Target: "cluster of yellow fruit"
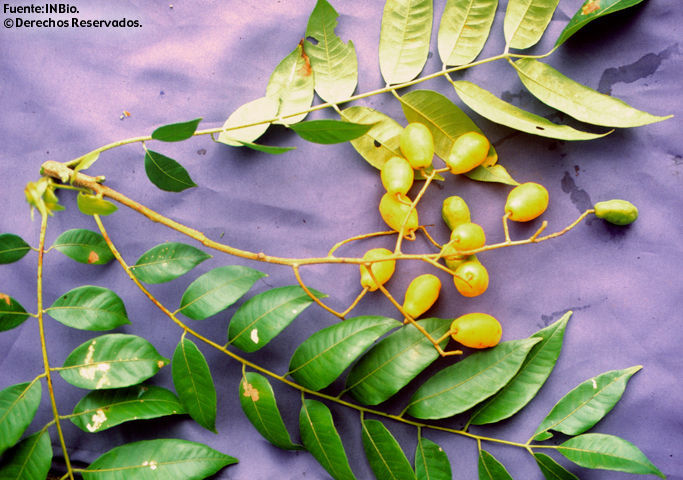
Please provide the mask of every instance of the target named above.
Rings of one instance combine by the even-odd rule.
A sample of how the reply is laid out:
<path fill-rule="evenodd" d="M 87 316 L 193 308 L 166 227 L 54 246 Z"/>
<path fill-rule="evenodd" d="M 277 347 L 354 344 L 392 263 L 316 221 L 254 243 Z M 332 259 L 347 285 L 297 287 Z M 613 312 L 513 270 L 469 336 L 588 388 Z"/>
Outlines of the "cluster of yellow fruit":
<path fill-rule="evenodd" d="M 386 192 L 382 197 L 379 206 L 380 215 L 390 228 L 401 233 L 405 238 L 412 239 L 419 226 L 418 214 L 413 201 L 407 196 L 414 182 L 415 171 L 425 173 L 433 169 L 434 144 L 431 132 L 423 123 L 409 123 L 400 136 L 400 150 L 403 155 L 390 158 L 381 168 L 381 180 Z M 467 253 L 484 247 L 486 240 L 484 230 L 480 225 L 471 222 L 470 211 L 465 201 L 460 196 L 452 196 L 445 199 L 442 205 L 442 218 L 451 231 L 450 241 L 443 246 L 440 256 L 453 274 L 454 284 L 459 293 L 467 297 L 475 297 L 485 292 L 489 283 L 489 273 L 474 254 Z M 474 348 L 486 348 L 496 345 L 501 338 L 502 330 L 500 323 L 492 316 L 481 313 L 471 313 L 453 320 L 450 331 L 452 337 L 461 344 Z M 548 192 L 543 186 L 531 182 L 516 186 L 509 194 L 505 206 L 505 217 L 513 221 L 529 221 L 539 216 L 546 210 L 548 203 Z M 477 132 L 468 132 L 457 138 L 445 162 L 448 169 L 453 174 L 466 173 L 479 166 L 486 160 L 490 147 L 489 139 Z M 424 274 L 415 278 L 407 288 L 402 308 L 405 314 L 414 320 L 431 308 L 438 298 L 441 288 L 441 281 L 434 274 Z M 384 248 L 375 248 L 366 252 L 362 259 L 372 262 L 369 269 L 366 265 L 360 265 L 361 285 L 369 291 L 375 291 L 390 279 L 395 269 L 395 259 L 376 261 L 394 256 L 394 252 Z"/>

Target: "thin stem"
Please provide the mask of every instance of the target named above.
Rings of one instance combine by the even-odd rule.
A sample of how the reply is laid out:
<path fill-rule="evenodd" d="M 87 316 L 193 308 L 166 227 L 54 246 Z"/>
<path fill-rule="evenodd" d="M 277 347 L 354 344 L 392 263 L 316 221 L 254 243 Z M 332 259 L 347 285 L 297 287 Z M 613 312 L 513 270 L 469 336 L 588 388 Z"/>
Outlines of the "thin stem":
<path fill-rule="evenodd" d="M 299 271 L 299 264 L 293 264 L 292 269 L 297 281 L 301 287 L 310 298 L 323 309 L 336 316 L 342 320 L 344 320 L 344 313 L 340 313 L 328 306 L 317 297 L 304 283 Z"/>
<path fill-rule="evenodd" d="M 51 372 L 48 356 L 44 325 L 43 296 L 43 273 L 46 233 L 48 216 L 44 213 L 41 217 L 40 234 L 38 252 L 37 281 L 37 315 L 44 368 L 44 374 L 48 388 L 49 395 L 55 424 L 67 469 L 68 478 L 74 479 L 69 456 L 61 426 L 59 420 L 60 417 L 57 405 L 52 381 Z"/>

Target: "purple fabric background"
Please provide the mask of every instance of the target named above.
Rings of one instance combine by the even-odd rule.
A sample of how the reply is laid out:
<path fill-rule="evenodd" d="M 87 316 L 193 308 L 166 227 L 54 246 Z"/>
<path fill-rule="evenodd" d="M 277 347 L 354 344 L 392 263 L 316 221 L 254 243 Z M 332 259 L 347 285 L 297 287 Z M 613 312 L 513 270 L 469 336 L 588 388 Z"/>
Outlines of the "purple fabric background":
<path fill-rule="evenodd" d="M 592 24 L 553 54 L 549 62 L 568 76 L 652 113 L 678 115 L 667 122 L 614 132 L 602 140 L 570 143 L 521 134 L 471 115 L 497 147 L 501 161 L 518 181 L 540 181 L 551 191 L 548 232 L 563 228 L 596 201 L 622 196 L 638 205 L 641 217 L 629 228 L 616 228 L 591 219 L 564 237 L 543 244 L 494 251 L 480 256 L 492 275 L 489 291 L 474 300 L 460 297 L 444 277 L 444 293 L 430 315 L 447 318 L 473 311 L 485 311 L 502 319 L 505 341 L 527 336 L 570 310 L 574 312 L 555 371 L 534 401 L 518 415 L 493 427 L 473 427 L 472 432 L 524 442 L 556 401 L 579 382 L 604 371 L 642 364 L 618 406 L 592 430 L 618 435 L 635 443 L 672 480 L 683 479 L 683 411 L 681 407 L 681 229 L 680 32 L 683 16 L 676 0 L 652 0 Z M 263 95 L 272 69 L 302 38 L 314 0 L 193 2 L 75 1 L 83 18 L 135 18 L 143 24 L 139 29 L 1 29 L 0 34 L 0 139 L 0 233 L 12 231 L 37 246 L 39 221 L 30 221 L 22 191 L 26 182 L 38 179 L 39 164 L 49 159 L 65 161 L 110 142 L 149 133 L 157 125 L 203 117 L 202 127 L 219 126 L 239 105 Z M 376 208 L 382 192 L 378 174 L 347 144 L 328 146 L 308 144 L 282 128 L 273 128 L 260 140 L 266 144 L 297 146 L 297 150 L 278 157 L 218 145 L 205 138 L 154 147 L 183 163 L 199 187 L 180 194 L 160 192 L 146 178 L 139 144 L 106 152 L 89 173 L 107 176 L 108 186 L 232 246 L 284 256 L 321 256 L 341 238 L 385 228 Z M 73 462 L 84 466 L 115 445 L 142 439 L 176 437 L 203 442 L 241 460 L 214 477 L 219 479 L 328 478 L 308 453 L 281 451 L 264 441 L 241 413 L 236 394 L 240 375 L 239 365 L 203 347 L 212 368 L 218 392 L 218 435 L 211 434 L 185 417 L 129 423 L 102 433 L 85 435 L 68 422 L 63 423 Z M 86 283 L 111 287 L 124 299 L 133 324 L 119 330 L 148 337 L 162 354 L 170 358 L 181 332 L 144 299 L 114 263 L 100 268 L 77 264 L 52 251 L 46 258 L 45 304 L 70 289 Z M 483 225 L 491 242 L 503 239 L 500 217 L 508 187 L 449 178 L 441 188 L 433 188 L 420 206 L 421 224 L 435 224 L 433 235 L 446 239 L 438 211 L 442 199 L 457 192 L 471 204 L 474 220 Z M 384 86 L 376 62 L 382 3 L 338 1 L 333 3 L 341 15 L 337 34 L 356 45 L 360 68 L 358 93 Z M 43 370 L 35 321 L 28 320 L 21 328 L 0 334 L 0 388 L 31 379 Z M 123 208 L 104 222 L 129 263 L 158 242 L 190 241 Z M 511 68 L 501 62 L 472 69 L 461 75 L 511 102 L 562 123 L 573 121 L 544 107 L 525 92 Z M 336 318 L 312 306 L 266 348 L 247 357 L 283 373 L 294 349 L 309 333 L 333 323 Z M 217 254 L 189 276 L 151 289 L 173 310 L 193 276 L 223 264 L 246 264 L 269 273 L 249 294 L 296 282 L 288 268 L 247 262 Z M 302 270 L 307 284 L 329 294 L 330 305 L 342 310 L 357 293 L 357 273 L 354 267 L 320 266 Z M 35 252 L 0 271 L 0 292 L 10 294 L 29 310 L 35 311 Z M 358 479 L 372 477 L 361 447 L 357 413 L 330 405 Z M 426 431 L 449 454 L 456 479 L 476 479 L 476 444 L 468 439 Z M 69 351 L 92 336 L 47 319 L 50 363 L 59 366 Z M 531 457 L 515 448 L 486 445 L 517 480 L 542 478 Z M 60 194 L 67 209 L 49 220 L 48 245 L 63 231 L 75 227 L 97 229 L 92 220 L 78 213 L 73 195 Z M 285 421 L 296 438 L 300 394 L 273 382 Z M 546 52 L 581 1 L 562 0 L 547 34 L 534 53 Z M 232 309 L 192 326 L 221 343 Z M 84 393 L 55 377 L 60 413 L 67 413 Z M 411 277 L 426 267 L 405 263 L 388 286 L 400 298 Z M 416 438 L 414 428 L 386 422 L 412 461 Z M 359 102 L 403 120 L 398 102 L 386 94 Z M 481 58 L 502 52 L 503 4 Z M 376 294 L 363 301 L 353 315 L 397 313 Z M 560 459 L 584 480 L 633 478 L 625 473 L 582 470 Z M 437 0 L 431 55 L 424 72 L 440 70 L 435 34 L 445 1 Z M 447 81 L 439 79 L 420 85 L 456 99 Z M 388 242 L 377 238 L 342 250 L 348 256 Z M 45 390 L 42 407 L 29 432 L 51 420 Z M 537 224 L 510 229 L 516 239 L 530 235 Z M 413 385 L 386 407 L 399 412 Z M 168 367 L 152 380 L 172 389 Z M 407 251 L 430 251 L 421 240 L 405 246 Z M 456 417 L 443 425 L 461 427 L 466 417 Z M 332 112 L 320 112 L 308 118 L 327 118 Z M 439 361 L 431 372 L 454 361 Z M 124 109 L 133 115 L 120 121 Z M 61 453 L 53 435 L 56 456 Z"/>

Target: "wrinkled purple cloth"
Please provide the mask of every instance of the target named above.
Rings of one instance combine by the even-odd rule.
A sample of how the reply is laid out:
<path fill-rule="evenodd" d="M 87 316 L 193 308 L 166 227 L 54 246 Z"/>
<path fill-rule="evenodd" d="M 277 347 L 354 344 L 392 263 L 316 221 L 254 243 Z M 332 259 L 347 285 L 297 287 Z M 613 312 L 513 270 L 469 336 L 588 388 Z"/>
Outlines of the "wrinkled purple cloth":
<path fill-rule="evenodd" d="M 470 432 L 524 443 L 557 400 L 582 381 L 606 371 L 640 365 L 619 404 L 590 431 L 617 435 L 636 444 L 670 480 L 683 479 L 683 434 L 681 334 L 681 161 L 680 28 L 683 12 L 675 0 L 652 0 L 592 23 L 568 41 L 546 61 L 571 78 L 657 115 L 676 114 L 672 120 L 631 129 L 619 129 L 601 139 L 584 142 L 559 141 L 520 133 L 482 118 L 462 105 L 446 80 L 438 78 L 411 88 L 436 89 L 462 106 L 494 143 L 501 162 L 517 181 L 539 181 L 551 192 L 547 232 L 559 231 L 597 201 L 624 197 L 638 206 L 641 216 L 631 227 L 615 227 L 593 218 L 562 237 L 536 245 L 495 250 L 479 255 L 492 277 L 488 292 L 472 300 L 459 296 L 442 271 L 443 294 L 429 315 L 450 318 L 478 310 L 495 315 L 504 326 L 503 340 L 523 338 L 573 310 L 558 363 L 541 392 L 521 413 L 497 425 L 471 428 Z M 51 15 L 56 18 L 137 20 L 140 27 L 3 28 L 0 34 L 1 103 L 0 233 L 16 233 L 37 247 L 39 220 L 31 221 L 23 190 L 26 183 L 37 179 L 42 161 L 66 161 L 110 142 L 151 133 L 156 126 L 203 117 L 200 128 L 218 127 L 241 104 L 263 96 L 271 71 L 303 38 L 313 0 L 197 2 L 75 1 L 79 14 Z M 376 209 L 382 190 L 378 174 L 348 143 L 330 146 L 307 143 L 282 127 L 272 127 L 259 142 L 298 148 L 279 157 L 225 146 L 202 137 L 175 144 L 148 143 L 150 148 L 181 161 L 199 187 L 177 194 L 159 191 L 146 178 L 140 144 L 106 151 L 88 173 L 107 176 L 107 184 L 149 207 L 234 247 L 281 256 L 324 256 L 331 246 L 346 237 L 386 229 Z M 72 462 L 81 468 L 114 446 L 151 438 L 182 438 L 205 443 L 240 460 L 215 475 L 214 479 L 329 478 L 308 453 L 279 450 L 261 437 L 240 410 L 237 391 L 242 372 L 239 364 L 204 346 L 218 392 L 217 436 L 184 416 L 128 423 L 97 434 L 84 434 L 68 421 L 61 421 Z M 182 332 L 145 299 L 115 263 L 104 266 L 79 265 L 54 250 L 46 255 L 44 294 L 46 307 L 67 290 L 86 284 L 110 287 L 124 300 L 132 324 L 116 330 L 143 336 L 169 359 Z M 460 194 L 471 205 L 473 220 L 485 227 L 490 243 L 503 240 L 501 217 L 508 186 L 449 177 L 429 191 L 420 205 L 420 221 L 442 242 L 448 233 L 440 218 L 440 203 L 447 195 Z M 377 61 L 382 2 L 337 2 L 333 4 L 340 14 L 337 34 L 355 44 L 360 67 L 357 93 L 384 87 Z M 31 379 L 43 371 L 36 320 L 30 319 L 17 329 L 0 334 L 0 389 Z M 454 75 L 485 87 L 502 99 L 558 122 L 601 133 L 607 129 L 582 125 L 546 107 L 524 90 L 512 67 L 498 61 Z M 154 245 L 166 241 L 194 242 L 123 207 L 102 221 L 129 264 Z M 296 346 L 312 332 L 336 322 L 335 317 L 313 305 L 263 350 L 244 356 L 282 375 Z M 245 264 L 268 273 L 248 295 L 296 281 L 289 268 L 214 254 L 188 276 L 149 289 L 173 311 L 188 283 L 199 274 L 221 265 Z M 357 267 L 332 265 L 302 268 L 306 284 L 329 295 L 327 302 L 342 311 L 358 293 Z M 16 264 L 0 266 L 0 290 L 35 312 L 35 251 Z M 329 403 L 353 468 L 359 480 L 373 477 L 362 448 L 358 412 Z M 423 434 L 440 445 L 450 458 L 456 480 L 477 478 L 476 442 L 432 429 Z M 60 366 L 71 350 L 97 334 L 71 329 L 45 317 L 50 365 Z M 516 447 L 484 443 L 517 480 L 543 478 L 532 457 Z M 67 210 L 49 219 L 47 244 L 70 228 L 98 229 L 92 219 L 79 213 L 71 191 L 59 194 Z M 293 438 L 298 441 L 299 392 L 273 380 L 279 405 Z M 546 34 L 532 53 L 547 52 L 581 1 L 562 0 Z M 222 344 L 233 308 L 202 322 L 185 319 L 195 329 Z M 402 263 L 388 286 L 399 300 L 412 276 L 432 270 L 425 263 Z M 60 414 L 68 414 L 84 393 L 53 374 Z M 379 293 L 367 296 L 351 315 L 380 314 L 398 318 L 398 313 Z M 405 124 L 400 105 L 389 93 L 355 102 L 381 110 Z M 504 46 L 502 1 L 481 59 L 500 53 Z M 414 427 L 385 421 L 412 462 L 417 438 Z M 633 478 L 624 473 L 582 469 L 557 456 L 558 461 L 584 480 Z M 441 69 L 436 38 L 445 0 L 437 0 L 427 74 Z M 360 255 L 367 248 L 392 244 L 386 237 L 344 246 L 339 255 Z M 385 405 L 388 412 L 399 413 L 425 374 Z M 41 407 L 28 432 L 36 431 L 52 418 L 45 387 Z M 541 223 L 510 226 L 513 238 L 528 238 Z M 150 382 L 173 389 L 170 368 L 165 368 Z M 433 252 L 423 239 L 404 245 L 407 252 Z M 52 428 L 56 469 L 62 463 L 62 451 Z M 460 429 L 468 418 L 463 415 L 439 424 Z M 3 14 L 3 18 L 38 19 L 50 15 Z M 426 373 L 431 373 L 458 360 L 438 360 Z M 330 110 L 311 114 L 308 118 L 335 118 Z M 329 391 L 334 394 L 344 385 L 341 379 Z"/>

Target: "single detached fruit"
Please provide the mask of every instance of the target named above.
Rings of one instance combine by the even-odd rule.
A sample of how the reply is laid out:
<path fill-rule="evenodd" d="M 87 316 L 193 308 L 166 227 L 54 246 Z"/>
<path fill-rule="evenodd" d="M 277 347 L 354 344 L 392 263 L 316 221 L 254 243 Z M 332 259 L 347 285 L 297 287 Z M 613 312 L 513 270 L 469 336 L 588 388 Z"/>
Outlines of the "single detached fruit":
<path fill-rule="evenodd" d="M 395 270 L 395 260 L 383 260 L 385 261 L 375 262 L 371 264 L 370 268 L 372 275 L 365 265 L 360 264 L 361 286 L 368 289 L 370 291 L 374 291 L 389 280 L 392 276 Z M 393 252 L 385 248 L 376 248 L 367 251 L 362 258 L 365 260 L 377 260 L 393 256 Z"/>
<path fill-rule="evenodd" d="M 467 347 L 480 349 L 492 347 L 498 344 L 502 335 L 502 328 L 497 319 L 490 315 L 476 312 L 464 315 L 455 319 L 452 323 L 450 330 L 451 336 L 454 340 Z"/>
<path fill-rule="evenodd" d="M 548 192 L 542 185 L 532 182 L 528 182 L 517 186 L 510 191 L 505 206 L 505 212 L 510 220 L 521 222 L 529 221 L 538 217 L 547 209 L 549 198 Z"/>
<path fill-rule="evenodd" d="M 456 226 L 452 231 L 449 244 L 453 246 L 458 251 L 465 251 L 477 249 L 485 245 L 486 241 L 484 230 L 479 224 L 468 222 Z"/>
<path fill-rule="evenodd" d="M 388 193 L 399 193 L 405 195 L 411 189 L 414 179 L 414 172 L 408 161 L 401 157 L 395 156 L 387 160 L 381 169 L 381 180 L 384 187 Z"/>
<path fill-rule="evenodd" d="M 406 195 L 386 193 L 382 197 L 379 206 L 379 210 L 382 217 L 389 227 L 399 232 L 405 220 L 405 224 L 403 232 L 405 237 L 410 237 L 419 226 L 418 219 L 418 215 L 416 210 L 411 208 L 411 201 Z"/>
<path fill-rule="evenodd" d="M 636 206 L 626 200 L 614 199 L 612 200 L 599 202 L 594 205 L 595 213 L 596 216 L 605 220 L 610 223 L 621 226 L 633 223 L 638 217 L 638 210 Z"/>
<path fill-rule="evenodd" d="M 434 144 L 432 135 L 430 131 L 424 124 L 418 122 L 414 122 L 408 124 L 401 133 L 400 138 L 400 150 L 413 168 L 417 170 L 431 167 L 434 153 Z"/>
<path fill-rule="evenodd" d="M 424 274 L 413 279 L 407 288 L 403 305 L 403 310 L 414 319 L 416 319 L 430 308 L 436 301 L 440 293 L 441 285 L 439 278 L 431 274 Z"/>
<path fill-rule="evenodd" d="M 455 140 L 449 154 L 445 160 L 445 162 L 452 174 L 460 174 L 468 172 L 480 165 L 486 160 L 490 145 L 489 140 L 483 135 L 477 132 L 472 131 L 462 135 Z"/>
<path fill-rule="evenodd" d="M 487 269 L 475 258 L 460 263 L 455 270 L 454 279 L 454 283 L 456 288 L 460 294 L 466 297 L 475 297 L 481 295 L 487 290 L 489 283 L 489 275 Z"/>
<path fill-rule="evenodd" d="M 442 204 L 442 218 L 451 231 L 458 225 L 470 222 L 470 211 L 464 199 L 458 196 L 452 196 L 445 198 Z"/>

